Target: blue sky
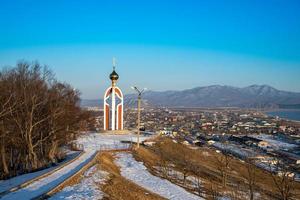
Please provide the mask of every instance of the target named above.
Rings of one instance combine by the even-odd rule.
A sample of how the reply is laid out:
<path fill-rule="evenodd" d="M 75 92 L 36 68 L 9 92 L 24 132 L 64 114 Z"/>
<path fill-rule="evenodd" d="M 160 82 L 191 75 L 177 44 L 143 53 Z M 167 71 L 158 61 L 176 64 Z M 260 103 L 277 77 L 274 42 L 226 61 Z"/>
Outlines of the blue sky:
<path fill-rule="evenodd" d="M 130 92 L 130 85 L 136 85 L 154 90 L 169 90 L 182 89 L 215 84 L 229 85 L 242 87 L 253 84 L 268 84 L 280 89 L 300 92 L 300 1 L 294 0 L 218 0 L 202 1 L 198 0 L 172 1 L 162 1 L 154 0 L 150 1 L 134 0 L 123 1 L 61 0 L 44 1 L 32 0 L 0 0 L 0 67 L 15 65 L 18 60 L 24 59 L 28 61 L 38 60 L 42 64 L 46 64 L 55 72 L 58 79 L 71 83 L 75 87 L 82 91 L 82 98 L 100 98 L 105 89 L 109 84 L 108 76 L 111 71 L 111 60 L 113 56 L 117 57 L 118 63 L 117 70 L 120 75 L 119 85 L 126 93 Z"/>

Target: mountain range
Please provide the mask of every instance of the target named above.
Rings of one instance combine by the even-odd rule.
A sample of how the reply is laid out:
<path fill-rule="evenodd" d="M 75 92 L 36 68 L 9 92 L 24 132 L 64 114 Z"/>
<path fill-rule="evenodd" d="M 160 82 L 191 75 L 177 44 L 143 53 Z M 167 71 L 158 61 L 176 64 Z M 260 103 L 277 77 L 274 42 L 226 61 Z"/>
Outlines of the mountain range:
<path fill-rule="evenodd" d="M 151 107 L 155 106 L 176 107 L 228 107 L 251 108 L 300 108 L 300 93 L 279 90 L 267 85 L 253 85 L 241 88 L 237 87 L 217 85 L 210 85 L 212 86 L 196 87 L 196 88 L 178 91 L 164 91 L 160 92 L 156 91 L 148 91 L 143 94 L 143 106 L 147 106 Z M 136 94 L 125 95 L 124 102 L 125 106 L 131 107 L 136 106 L 136 102 L 137 98 Z M 99 100 L 82 100 L 82 106 L 102 106 L 103 100 L 97 99 Z"/>

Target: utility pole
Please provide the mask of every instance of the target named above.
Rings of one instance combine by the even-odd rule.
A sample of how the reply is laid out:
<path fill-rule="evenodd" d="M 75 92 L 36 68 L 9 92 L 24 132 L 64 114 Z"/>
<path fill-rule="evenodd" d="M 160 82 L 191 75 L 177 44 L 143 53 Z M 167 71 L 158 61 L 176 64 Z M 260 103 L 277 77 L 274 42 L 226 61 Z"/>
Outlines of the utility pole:
<path fill-rule="evenodd" d="M 139 148 L 139 146 L 140 140 L 139 142 L 140 136 L 140 110 L 141 98 L 141 94 L 139 94 L 138 97 L 138 130 L 137 134 L 138 132 L 137 143 L 137 148 Z"/>
<path fill-rule="evenodd" d="M 140 142 L 140 114 L 141 100 L 143 92 L 147 89 L 145 88 L 142 90 L 140 90 L 136 87 L 134 86 L 130 88 L 134 89 L 138 94 L 138 112 L 137 127 L 137 136 L 138 134 L 137 141 L 137 149 L 139 148 Z"/>

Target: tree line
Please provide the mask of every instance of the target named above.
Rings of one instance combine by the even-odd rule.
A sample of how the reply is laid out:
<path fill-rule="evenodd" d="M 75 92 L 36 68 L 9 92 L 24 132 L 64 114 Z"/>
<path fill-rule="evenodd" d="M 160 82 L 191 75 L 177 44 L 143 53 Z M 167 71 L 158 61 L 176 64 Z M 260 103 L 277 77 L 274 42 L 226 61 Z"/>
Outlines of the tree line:
<path fill-rule="evenodd" d="M 0 179 L 8 178 L 22 173 L 31 172 L 55 163 L 64 157 L 62 148 L 70 142 L 75 139 L 79 132 L 81 123 L 88 119 L 89 115 L 80 109 L 80 103 L 79 92 L 66 83 L 59 82 L 48 68 L 37 63 L 19 62 L 16 67 L 2 69 L 0 72 L 0 143 L 1 158 L 0 171 L 1 172 Z"/>

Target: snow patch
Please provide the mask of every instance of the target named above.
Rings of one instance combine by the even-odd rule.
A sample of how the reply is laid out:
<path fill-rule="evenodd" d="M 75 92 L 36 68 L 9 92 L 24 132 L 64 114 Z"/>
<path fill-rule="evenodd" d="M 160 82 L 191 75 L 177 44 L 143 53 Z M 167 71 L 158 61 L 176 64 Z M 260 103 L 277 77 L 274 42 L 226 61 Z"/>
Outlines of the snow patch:
<path fill-rule="evenodd" d="M 184 199 L 186 200 L 203 199 L 199 197 L 188 192 L 182 188 L 174 184 L 169 181 L 152 175 L 143 164 L 142 162 L 138 162 L 134 159 L 132 155 L 128 153 L 119 153 L 118 152 L 116 162 L 119 167 L 120 165 L 121 175 L 137 184 L 144 188 L 165 198 L 175 200 L 180 200 Z"/>
<path fill-rule="evenodd" d="M 268 142 L 273 148 L 278 150 L 283 149 L 292 149 L 297 147 L 297 145 L 288 143 L 283 141 L 281 141 L 275 138 L 274 136 L 265 134 L 262 134 L 258 135 L 252 135 L 252 137 Z"/>
<path fill-rule="evenodd" d="M 105 184 L 109 174 L 107 172 L 97 169 L 97 166 L 93 166 L 84 173 L 83 178 L 78 184 L 64 188 L 63 190 L 57 193 L 52 197 L 49 199 L 52 200 L 66 199 L 83 200 L 87 200 L 102 199 L 104 195 L 104 194 L 100 189 L 99 187 L 101 184 Z"/>
<path fill-rule="evenodd" d="M 234 155 L 236 155 L 243 158 L 254 157 L 258 154 L 253 151 L 253 150 L 246 148 L 244 148 L 238 145 L 232 144 L 224 144 L 219 142 L 215 142 L 212 146 L 213 146 L 219 149 L 228 151 Z"/>
<path fill-rule="evenodd" d="M 122 135 L 100 134 L 102 133 L 92 133 L 88 134 L 85 134 L 80 137 L 77 139 L 77 143 L 83 145 L 84 149 L 87 150 L 101 150 L 108 149 L 106 150 L 113 149 L 122 149 L 127 148 L 130 146 L 130 142 L 137 142 L 137 135 L 132 134 Z M 142 142 L 145 140 L 150 138 L 152 136 L 140 136 L 140 142 Z"/>

